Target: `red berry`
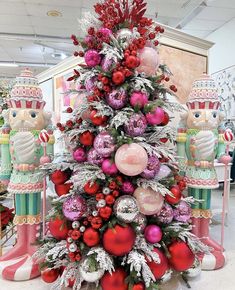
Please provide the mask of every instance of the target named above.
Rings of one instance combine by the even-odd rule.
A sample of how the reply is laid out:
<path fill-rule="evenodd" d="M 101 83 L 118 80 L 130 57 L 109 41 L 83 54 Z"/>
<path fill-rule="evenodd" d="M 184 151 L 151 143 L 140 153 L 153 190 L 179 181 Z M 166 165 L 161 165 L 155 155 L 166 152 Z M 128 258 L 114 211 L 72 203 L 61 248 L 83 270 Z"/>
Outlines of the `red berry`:
<path fill-rule="evenodd" d="M 114 84 L 118 85 L 122 84 L 125 80 L 125 76 L 124 75 L 121 71 L 116 71 L 118 72 L 114 72 L 112 76 L 112 80 L 114 83 Z"/>
<path fill-rule="evenodd" d="M 168 140 L 168 138 L 160 138 L 160 140 L 162 143 L 166 143 Z"/>
<path fill-rule="evenodd" d="M 149 39 L 151 39 L 151 40 L 155 38 L 156 36 L 157 35 L 153 32 L 152 31 L 149 35 Z"/>
<path fill-rule="evenodd" d="M 60 122 L 55 125 L 59 128 L 63 127 L 62 126 L 62 124 Z"/>
<path fill-rule="evenodd" d="M 112 213 L 112 209 L 108 206 L 104 206 L 106 207 L 103 207 L 99 209 L 99 214 L 103 219 L 108 220 Z"/>
<path fill-rule="evenodd" d="M 107 85 L 109 83 L 109 79 L 106 77 L 102 77 L 101 81 L 102 81 L 103 84 Z"/>
<path fill-rule="evenodd" d="M 84 189 L 84 190 L 87 194 L 92 195 L 96 194 L 97 193 L 99 189 L 99 185 L 98 183 L 94 181 L 94 182 L 89 181 L 85 184 Z"/>
<path fill-rule="evenodd" d="M 80 134 L 79 139 L 80 143 L 84 145 L 85 146 L 91 146 L 93 144 L 94 136 L 90 131 L 85 131 L 85 132 Z"/>
<path fill-rule="evenodd" d="M 97 112 L 96 110 L 92 110 L 90 114 L 90 119 L 93 124 L 97 126 L 103 125 L 107 120 L 109 118 L 106 116 L 97 116 Z"/>
<path fill-rule="evenodd" d="M 115 201 L 115 197 L 114 199 L 113 195 L 110 194 L 106 196 L 105 199 L 105 200 L 108 205 L 112 205 Z"/>
<path fill-rule="evenodd" d="M 76 47 L 79 43 L 77 40 L 74 40 L 73 43 Z"/>
<path fill-rule="evenodd" d="M 74 240 L 78 240 L 81 236 L 81 234 L 79 230 L 73 230 L 71 234 L 71 238 Z"/>
<path fill-rule="evenodd" d="M 42 271 L 41 276 L 43 281 L 47 283 L 52 283 L 57 280 L 57 279 L 59 276 L 59 270 L 57 269 L 52 269 L 48 270 L 49 269 Z"/>
<path fill-rule="evenodd" d="M 167 82 L 171 79 L 169 77 L 165 77 L 165 81 Z"/>
<path fill-rule="evenodd" d="M 136 67 L 137 67 L 137 60 L 136 56 L 131 55 L 127 57 L 126 61 L 126 65 L 128 68 L 132 69 Z"/>
<path fill-rule="evenodd" d="M 104 194 L 102 193 L 97 193 L 96 196 L 96 200 L 98 201 L 102 199 L 104 199 Z"/>
<path fill-rule="evenodd" d="M 75 58 L 76 57 L 80 55 L 79 54 L 76 50 L 74 53 Z"/>
<path fill-rule="evenodd" d="M 94 27 L 90 27 L 88 30 L 88 34 L 90 35 L 94 35 L 95 34 L 95 30 Z"/>
<path fill-rule="evenodd" d="M 118 192 L 120 191 L 114 190 L 112 193 L 112 194 L 114 197 L 118 197 L 120 193 Z"/>
<path fill-rule="evenodd" d="M 99 229 L 102 225 L 102 221 L 101 217 L 97 216 L 98 217 L 93 217 L 91 221 L 91 224 L 92 228 L 97 229 Z"/>
<path fill-rule="evenodd" d="M 73 111 L 74 110 L 70 107 L 69 106 L 66 110 L 67 113 L 72 113 Z"/>
<path fill-rule="evenodd" d="M 158 46 L 159 45 L 159 41 L 157 40 L 155 40 L 154 43 L 155 46 Z"/>
<path fill-rule="evenodd" d="M 81 51 L 77 54 L 81 57 L 85 56 L 84 55 L 84 52 L 82 51 Z"/>

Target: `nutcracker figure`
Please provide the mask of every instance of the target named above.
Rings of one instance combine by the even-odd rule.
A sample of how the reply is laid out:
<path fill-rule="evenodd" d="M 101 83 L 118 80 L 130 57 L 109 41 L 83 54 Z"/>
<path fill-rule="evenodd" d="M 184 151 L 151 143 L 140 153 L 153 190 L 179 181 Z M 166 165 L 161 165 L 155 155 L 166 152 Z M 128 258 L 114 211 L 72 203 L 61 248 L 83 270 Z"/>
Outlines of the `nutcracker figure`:
<path fill-rule="evenodd" d="M 209 226 L 211 218 L 211 191 L 219 186 L 214 165 L 214 158 L 220 159 L 225 153 L 225 146 L 222 134 L 218 129 L 219 125 L 223 119 L 223 113 L 219 110 L 220 104 L 215 83 L 213 79 L 208 75 L 204 75 L 199 79 L 195 80 L 187 103 L 188 111 L 182 115 L 181 122 L 178 131 L 177 140 L 178 154 L 184 162 L 186 161 L 185 177 L 188 187 L 188 195 L 202 201 L 192 206 L 192 211 L 193 233 L 197 236 L 207 245 L 211 248 L 211 254 L 206 254 L 201 257 L 202 269 L 207 270 L 212 270 L 220 268 L 224 266 L 225 260 L 224 250 L 220 245 L 210 238 L 209 233 Z"/>
<path fill-rule="evenodd" d="M 34 263 L 32 256 L 37 248 L 35 244 L 37 238 L 40 234 L 41 214 L 41 193 L 43 189 L 43 178 L 42 173 L 39 168 L 40 164 L 40 159 L 43 155 L 43 148 L 39 138 L 40 130 L 51 127 L 51 113 L 47 113 L 43 110 L 45 103 L 42 98 L 42 93 L 37 80 L 29 69 L 22 71 L 20 76 L 16 79 L 16 83 L 13 88 L 8 103 L 9 109 L 4 113 L 5 122 L 0 133 L 1 154 L 2 158 L 1 163 L 0 180 L 3 184 L 8 185 L 8 192 L 14 195 L 15 201 L 15 216 L 14 220 L 17 230 L 17 238 L 16 245 L 0 258 L 0 273 L 3 278 L 10 280 L 28 280 L 40 275 L 38 265 Z M 52 131 L 49 128 L 48 133 L 50 137 L 46 150 L 48 155 L 53 154 L 53 147 L 54 139 Z"/>

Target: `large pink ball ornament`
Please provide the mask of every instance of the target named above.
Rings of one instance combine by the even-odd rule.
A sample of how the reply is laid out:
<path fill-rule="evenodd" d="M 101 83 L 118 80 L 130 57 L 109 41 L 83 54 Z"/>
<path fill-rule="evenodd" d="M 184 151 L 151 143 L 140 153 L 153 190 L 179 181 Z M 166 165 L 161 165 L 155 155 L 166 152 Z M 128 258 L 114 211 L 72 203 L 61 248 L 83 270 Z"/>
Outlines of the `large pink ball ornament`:
<path fill-rule="evenodd" d="M 89 50 L 85 53 L 84 60 L 85 58 L 85 63 L 90 67 L 94 67 L 100 64 L 101 58 L 101 57 L 98 51 L 94 50 L 95 49 L 91 49 Z"/>
<path fill-rule="evenodd" d="M 146 47 L 139 51 L 139 52 L 138 56 L 140 60 L 140 65 L 138 66 L 136 70 L 140 73 L 145 73 L 147 77 L 148 76 L 151 76 L 155 75 L 157 70 L 159 66 L 159 57 L 158 53 L 154 48 L 150 47 Z"/>
<path fill-rule="evenodd" d="M 151 189 L 152 188 L 145 189 L 141 187 L 138 187 L 135 191 L 133 195 L 136 199 L 139 206 L 140 212 L 145 215 L 153 215 L 159 213 L 163 205 L 164 201 L 164 200 L 163 196 L 159 193 Z"/>
<path fill-rule="evenodd" d="M 130 144 L 125 144 L 118 148 L 115 155 L 115 163 L 119 171 L 124 174 L 128 176 L 135 176 L 143 172 L 147 165 L 148 161 L 148 157 L 147 153 L 143 147 L 138 144 L 134 143 Z"/>
<path fill-rule="evenodd" d="M 151 112 L 147 113 L 145 117 L 146 117 L 147 122 L 151 125 L 157 125 L 161 124 L 164 119 L 164 110 L 162 108 L 158 107 L 154 109 L 153 112 Z"/>
<path fill-rule="evenodd" d="M 160 242 L 162 238 L 163 233 L 162 232 L 161 228 L 159 226 L 151 224 L 152 225 L 148 225 L 145 229 L 144 234 L 146 241 L 147 241 L 152 244 L 154 244 Z"/>

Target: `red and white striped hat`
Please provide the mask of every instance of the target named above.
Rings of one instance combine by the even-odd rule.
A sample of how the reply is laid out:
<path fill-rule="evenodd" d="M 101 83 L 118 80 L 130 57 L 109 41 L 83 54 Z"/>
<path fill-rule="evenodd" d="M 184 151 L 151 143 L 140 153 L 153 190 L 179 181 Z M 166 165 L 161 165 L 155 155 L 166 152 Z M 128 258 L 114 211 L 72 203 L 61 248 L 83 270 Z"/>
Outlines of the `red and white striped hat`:
<path fill-rule="evenodd" d="M 189 98 L 186 104 L 189 109 L 218 109 L 220 105 L 220 101 L 219 99 L 215 81 L 208 75 L 207 74 L 203 74 L 199 79 L 197 79 L 193 82 L 192 89 L 189 95 Z"/>
<path fill-rule="evenodd" d="M 8 101 L 8 106 L 11 108 L 16 108 L 37 109 L 43 109 L 45 105 L 45 101 L 43 101 L 42 91 L 41 90 L 38 84 L 38 80 L 34 77 L 32 72 L 28 69 L 24 69 L 23 71 L 22 69 L 20 76 L 16 78 L 16 82 L 11 91 L 10 98 Z"/>

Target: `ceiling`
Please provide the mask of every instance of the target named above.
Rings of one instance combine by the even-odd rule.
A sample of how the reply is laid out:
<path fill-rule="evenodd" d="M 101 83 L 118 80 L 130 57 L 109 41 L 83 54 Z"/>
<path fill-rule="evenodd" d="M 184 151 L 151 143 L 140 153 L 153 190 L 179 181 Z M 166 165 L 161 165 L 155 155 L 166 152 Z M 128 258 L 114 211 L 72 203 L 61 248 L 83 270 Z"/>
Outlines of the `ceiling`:
<path fill-rule="evenodd" d="M 18 73 L 22 66 L 27 66 L 34 70 L 36 74 L 61 61 L 61 58 L 56 58 L 51 55 L 54 53 L 63 53 L 63 57 L 69 56 L 73 51 L 73 47 L 69 38 L 72 33 L 79 35 L 79 29 L 77 19 L 81 18 L 82 14 L 86 11 L 91 10 L 93 5 L 98 0 L 0 0 L 0 62 L 12 62 L 17 63 L 20 67 L 0 67 L 0 77 L 15 77 Z M 216 30 L 235 17 L 235 0 L 230 0 L 147 0 L 148 3 L 147 16 L 156 19 L 156 12 L 158 16 L 157 20 L 162 23 L 182 30 L 192 35 L 204 38 Z M 55 9 L 57 16 L 48 16 L 48 11 L 52 11 L 52 15 Z"/>

